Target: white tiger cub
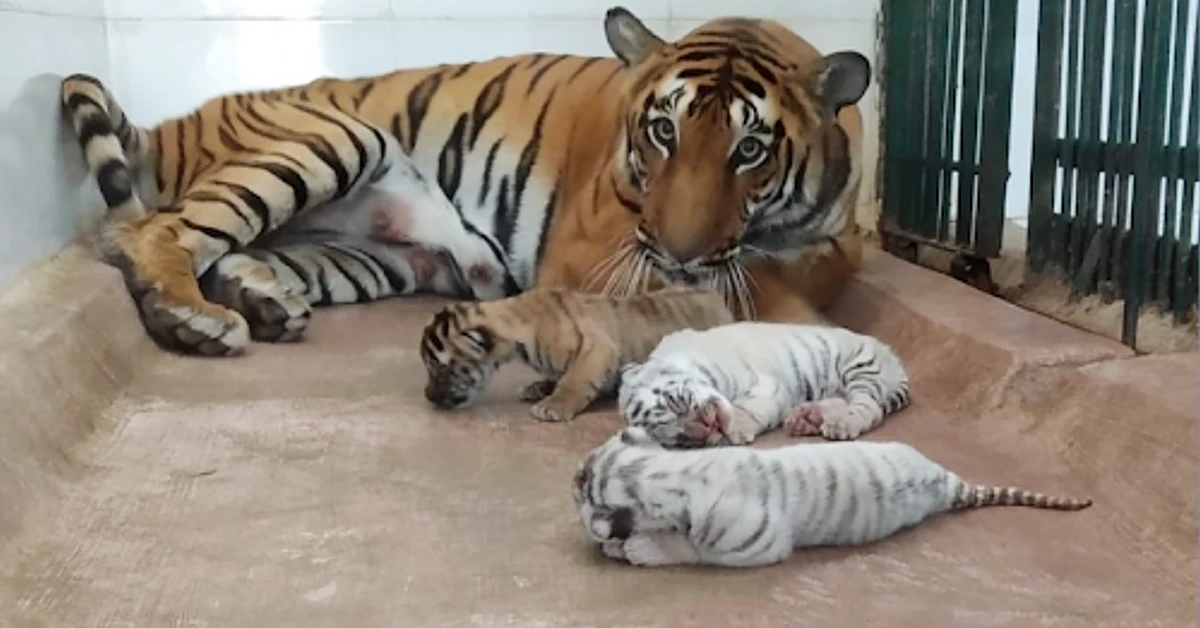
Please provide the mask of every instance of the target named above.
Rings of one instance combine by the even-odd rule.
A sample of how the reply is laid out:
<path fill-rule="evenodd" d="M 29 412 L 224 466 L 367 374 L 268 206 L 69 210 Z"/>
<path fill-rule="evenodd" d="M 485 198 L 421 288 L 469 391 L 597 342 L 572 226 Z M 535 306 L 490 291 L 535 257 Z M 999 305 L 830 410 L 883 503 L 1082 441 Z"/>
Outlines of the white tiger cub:
<path fill-rule="evenodd" d="M 736 567 L 765 566 L 788 559 L 798 547 L 867 544 L 919 523 L 935 513 L 991 506 L 1022 506 L 1058 510 L 1079 510 L 1091 506 L 1091 500 L 1051 497 L 1017 488 L 971 485 L 905 443 L 887 442 L 802 443 L 778 448 L 731 447 L 696 449 L 666 449 L 642 427 L 626 427 L 590 453 L 573 476 L 573 497 L 583 526 L 608 556 L 642 566 L 702 564 Z"/>
<path fill-rule="evenodd" d="M 830 440 L 854 439 L 877 426 L 885 417 L 909 404 L 909 378 L 900 360 L 887 345 L 876 338 L 836 327 L 760 322 L 740 322 L 701 330 L 682 330 L 665 336 L 645 362 L 624 368 L 618 395 L 618 410 L 629 425 L 644 427 L 664 445 L 676 447 L 750 443 L 762 433 L 785 424 L 793 436 L 820 434 Z"/>

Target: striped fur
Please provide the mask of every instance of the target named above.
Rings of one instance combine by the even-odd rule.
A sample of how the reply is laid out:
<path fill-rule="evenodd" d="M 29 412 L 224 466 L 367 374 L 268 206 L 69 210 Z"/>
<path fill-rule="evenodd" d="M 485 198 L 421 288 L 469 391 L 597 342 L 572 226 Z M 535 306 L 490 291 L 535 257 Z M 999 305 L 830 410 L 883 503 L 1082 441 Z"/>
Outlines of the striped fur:
<path fill-rule="evenodd" d="M 147 331 L 162 345 L 185 352 L 224 355 L 240 353 L 250 340 L 290 341 L 303 335 L 313 306 L 360 302 L 424 291 L 478 300 L 505 297 L 539 285 L 620 295 L 678 283 L 718 290 L 742 315 L 777 320 L 807 320 L 837 293 L 860 259 L 852 218 L 860 174 L 861 121 L 855 104 L 870 77 L 865 59 L 854 53 L 821 54 L 774 21 L 714 20 L 668 47 L 623 8 L 608 12 L 604 25 L 617 58 L 532 54 L 349 79 L 322 78 L 300 86 L 215 97 L 186 115 L 143 129 L 132 124 L 108 90 L 93 77 L 74 75 L 62 81 L 62 105 L 113 218 L 100 239 L 105 257 L 121 268 Z M 666 130 L 665 115 L 678 126 L 673 140 L 647 134 Z"/>
<path fill-rule="evenodd" d="M 736 567 L 764 566 L 784 561 L 802 547 L 868 544 L 885 538 L 938 513 L 983 507 L 1016 505 L 1055 510 L 1078 510 L 1091 506 L 1091 500 L 1047 496 L 1018 488 L 996 488 L 969 484 L 907 444 L 892 442 L 851 442 L 800 444 L 770 449 L 746 447 L 683 450 L 663 448 L 646 430 L 627 426 L 588 455 L 573 477 L 572 493 L 581 521 L 590 538 L 600 544 L 608 556 L 644 566 L 703 564 Z"/>
<path fill-rule="evenodd" d="M 663 444 L 675 447 L 749 443 L 763 433 L 784 424 L 793 435 L 819 434 L 828 439 L 854 439 L 874 428 L 888 415 L 906 407 L 910 401 L 908 376 L 900 360 L 886 344 L 873 337 L 834 327 L 758 322 L 742 322 L 702 331 L 686 330 L 667 335 L 644 363 L 625 368 L 618 398 L 619 411 L 630 425 L 644 427 Z"/>
<path fill-rule="evenodd" d="M 665 334 L 690 327 L 701 329 L 734 321 L 720 294 L 702 290 L 671 288 L 650 293 L 620 298 L 556 289 L 536 289 L 519 296 L 482 303 L 452 305 L 437 311 L 423 333 L 419 352 L 429 374 L 425 395 L 430 402 L 443 409 L 466 407 L 486 388 L 498 366 L 517 357 L 544 377 L 523 389 L 521 399 L 533 403 L 532 416 L 543 421 L 568 421 L 586 409 L 592 401 L 615 390 L 621 365 L 644 359 Z"/>

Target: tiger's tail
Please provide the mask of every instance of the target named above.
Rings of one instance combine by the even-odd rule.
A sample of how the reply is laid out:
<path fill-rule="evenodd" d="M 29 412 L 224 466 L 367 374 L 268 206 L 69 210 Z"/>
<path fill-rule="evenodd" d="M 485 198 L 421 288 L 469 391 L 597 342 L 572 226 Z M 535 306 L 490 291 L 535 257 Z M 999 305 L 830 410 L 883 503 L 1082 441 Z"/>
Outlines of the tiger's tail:
<path fill-rule="evenodd" d="M 96 181 L 107 208 L 107 216 L 119 219 L 132 219 L 146 214 L 145 208 L 135 189 L 135 168 L 147 162 L 149 138 L 146 130 L 132 125 L 107 88 L 97 78 L 84 74 L 74 74 L 62 80 L 60 93 L 63 110 L 75 131 L 88 169 Z"/>
<path fill-rule="evenodd" d="M 62 110 L 75 131 L 87 168 L 95 180 L 106 205 L 106 210 L 98 225 L 85 236 L 91 248 L 103 260 L 115 264 L 123 259 L 119 244 L 120 237 L 132 221 L 145 215 L 146 209 L 136 190 L 137 168 L 148 166 L 150 141 L 147 131 L 132 124 L 107 88 L 97 78 L 84 74 L 74 74 L 62 80 L 60 92 Z"/>
<path fill-rule="evenodd" d="M 950 510 L 963 510 L 995 506 L 1020 506 L 1051 510 L 1074 511 L 1085 509 L 1092 505 L 1092 500 L 1087 498 L 1073 498 L 1058 496 L 1051 496 L 1016 487 L 1002 487 L 970 484 L 959 480 L 953 494 Z"/>

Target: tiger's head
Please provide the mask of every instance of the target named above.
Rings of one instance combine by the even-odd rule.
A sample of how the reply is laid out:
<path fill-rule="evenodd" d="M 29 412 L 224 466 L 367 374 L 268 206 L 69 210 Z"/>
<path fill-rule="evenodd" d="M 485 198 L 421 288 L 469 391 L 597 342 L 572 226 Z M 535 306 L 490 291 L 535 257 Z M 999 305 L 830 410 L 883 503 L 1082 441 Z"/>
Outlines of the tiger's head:
<path fill-rule="evenodd" d="M 838 122 L 839 111 L 856 103 L 868 87 L 871 71 L 868 59 L 856 52 L 845 51 L 823 56 L 792 32 L 775 22 L 734 18 L 711 20 L 673 43 L 664 42 L 626 9 L 609 9 L 604 26 L 610 47 L 626 67 L 614 182 L 619 199 L 638 221 L 632 237 L 620 254 L 633 272 L 613 273 L 627 278 L 619 283 L 641 285 L 652 270 L 664 283 L 705 284 L 735 298 L 734 305 L 747 306 L 749 284 L 744 263 L 757 258 L 791 259 L 801 248 L 842 234 L 852 220 L 854 191 L 859 182 L 858 143 Z M 606 290 L 629 291 L 631 287 L 611 284 Z"/>
<path fill-rule="evenodd" d="M 440 409 L 454 409 L 467 406 L 486 388 L 499 365 L 509 359 L 515 350 L 515 344 L 480 320 L 478 304 L 454 304 L 443 308 L 436 312 L 423 331 L 419 349 L 420 356 L 427 370 L 427 383 L 423 392 L 427 400 Z"/>

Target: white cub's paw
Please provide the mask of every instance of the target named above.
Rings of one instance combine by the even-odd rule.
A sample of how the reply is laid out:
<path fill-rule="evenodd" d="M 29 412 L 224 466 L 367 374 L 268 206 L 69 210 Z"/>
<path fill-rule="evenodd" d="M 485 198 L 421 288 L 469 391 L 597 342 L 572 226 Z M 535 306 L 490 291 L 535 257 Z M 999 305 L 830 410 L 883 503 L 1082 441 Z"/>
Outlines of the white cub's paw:
<path fill-rule="evenodd" d="M 824 416 L 820 405 L 816 402 L 806 402 L 797 405 L 790 411 L 783 423 L 784 428 L 789 435 L 797 437 L 817 435 L 821 433 L 821 428 L 824 421 Z"/>
<path fill-rule="evenodd" d="M 622 548 L 625 558 L 631 565 L 649 567 L 670 565 L 677 562 L 662 544 L 653 535 L 635 534 L 625 540 Z"/>
<path fill-rule="evenodd" d="M 619 540 L 601 541 L 601 550 L 604 554 L 606 556 L 612 559 L 625 561 L 626 557 L 623 547 L 624 541 Z"/>
<path fill-rule="evenodd" d="M 811 403 L 820 415 L 819 433 L 828 440 L 853 440 L 862 435 L 866 430 L 865 426 L 853 414 L 847 401 L 841 398 L 830 398 Z"/>
<path fill-rule="evenodd" d="M 717 430 L 723 438 L 724 443 L 737 446 L 751 444 L 756 438 L 759 431 L 759 423 L 751 413 L 721 397 L 706 405 L 715 405 L 716 411 Z"/>

